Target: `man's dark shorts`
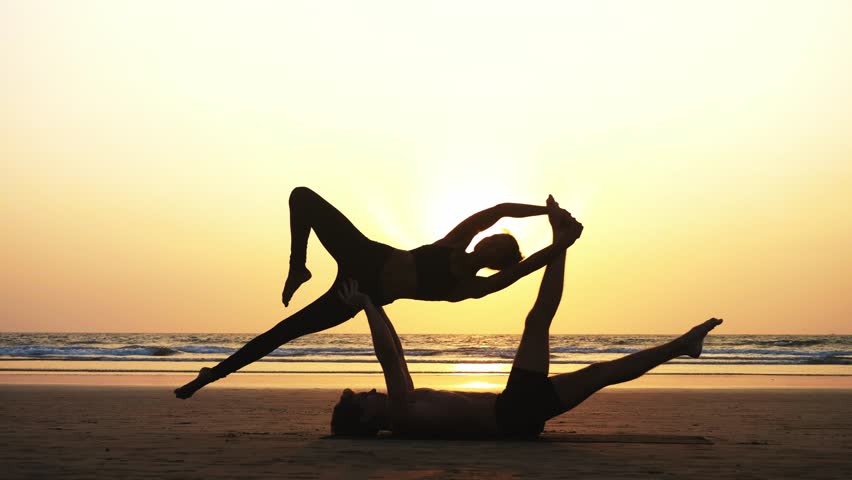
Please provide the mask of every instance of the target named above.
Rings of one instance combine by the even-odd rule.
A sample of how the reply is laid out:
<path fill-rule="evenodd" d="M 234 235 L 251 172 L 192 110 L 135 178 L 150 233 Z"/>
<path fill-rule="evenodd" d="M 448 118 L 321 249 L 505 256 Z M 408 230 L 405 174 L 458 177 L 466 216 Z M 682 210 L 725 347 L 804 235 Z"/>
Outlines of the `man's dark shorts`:
<path fill-rule="evenodd" d="M 505 389 L 497 398 L 495 404 L 495 415 L 496 421 L 503 435 L 515 438 L 534 438 L 542 432 L 546 421 L 564 412 L 565 410 L 551 381 L 546 374 L 513 367 Z"/>

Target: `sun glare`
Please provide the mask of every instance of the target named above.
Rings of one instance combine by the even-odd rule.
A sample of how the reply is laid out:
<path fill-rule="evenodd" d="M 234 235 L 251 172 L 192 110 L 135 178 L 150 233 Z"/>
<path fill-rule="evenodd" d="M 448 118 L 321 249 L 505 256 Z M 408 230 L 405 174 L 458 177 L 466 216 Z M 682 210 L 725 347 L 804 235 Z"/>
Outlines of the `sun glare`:
<path fill-rule="evenodd" d="M 464 390 L 493 390 L 502 388 L 504 386 L 502 384 L 480 381 L 472 381 L 459 384 L 454 387 L 455 389 Z"/>
<path fill-rule="evenodd" d="M 0 328 L 10 331 L 265 331 L 282 313 L 277 297 L 288 253 L 287 193 L 297 185 L 309 185 L 333 203 L 369 238 L 406 250 L 436 241 L 472 214 L 503 202 L 543 205 L 549 192 L 586 227 L 582 239 L 570 252 L 569 294 L 560 310 L 587 322 L 554 322 L 554 332 L 589 330 L 600 333 L 676 332 L 683 317 L 719 313 L 735 319 L 725 332 L 849 332 L 852 230 L 843 206 L 852 203 L 850 147 L 852 63 L 852 2 L 621 2 L 615 10 L 609 2 L 546 2 L 532 9 L 517 2 L 425 2 L 415 9 L 400 2 L 337 2 L 335 8 L 318 7 L 316 2 L 48 2 L 0 1 L 0 48 L 3 183 L 1 268 Z M 481 302 L 417 302 L 398 307 L 412 320 L 405 331 L 490 333 L 518 331 L 516 319 L 465 323 L 456 319 L 523 307 L 535 293 L 535 281 L 523 281 Z M 509 230 L 527 258 L 552 241 L 547 218 L 504 219 L 476 238 Z M 321 295 L 337 271 L 321 242 L 310 241 L 315 278 L 297 297 L 301 307 Z M 341 327 L 365 333 L 369 326 L 354 320 Z M 637 315 L 657 319 L 651 324 L 632 321 Z"/>

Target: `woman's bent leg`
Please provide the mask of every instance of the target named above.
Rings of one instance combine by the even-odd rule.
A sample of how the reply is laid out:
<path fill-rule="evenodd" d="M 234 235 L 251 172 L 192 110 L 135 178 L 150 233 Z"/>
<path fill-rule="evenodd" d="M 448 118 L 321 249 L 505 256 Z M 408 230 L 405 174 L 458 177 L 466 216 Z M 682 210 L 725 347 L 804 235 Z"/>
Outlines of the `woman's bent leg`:
<path fill-rule="evenodd" d="M 222 378 L 267 355 L 283 344 L 304 335 L 324 330 L 340 324 L 354 316 L 358 312 L 343 303 L 337 296 L 333 286 L 329 291 L 308 306 L 279 323 L 271 329 L 255 338 L 229 357 L 214 367 L 202 369 L 196 379 L 180 388 L 175 390 L 177 398 L 188 398 L 196 391 L 207 384 Z"/>
<path fill-rule="evenodd" d="M 700 356 L 704 338 L 712 329 L 721 324 L 723 320 L 711 319 L 693 328 L 679 338 L 660 346 L 640 351 L 612 361 L 596 363 L 575 372 L 550 377 L 564 409 L 563 413 L 575 407 L 594 393 L 607 386 L 625 382 L 638 378 L 652 369 L 681 355 L 688 355 L 696 359 Z"/>
<path fill-rule="evenodd" d="M 290 267 L 282 294 L 282 300 L 286 307 L 298 287 L 311 278 L 311 273 L 306 267 L 306 251 L 311 228 L 325 248 L 339 264 L 344 264 L 348 259 L 357 255 L 359 251 L 369 240 L 336 208 L 308 187 L 295 187 L 289 197 L 290 215 L 291 244 Z"/>
<path fill-rule="evenodd" d="M 319 195 L 307 187 L 296 187 L 291 193 L 289 201 L 290 209 L 291 249 L 290 263 L 294 265 L 304 265 L 306 258 L 306 252 L 309 233 L 312 228 L 320 241 L 328 252 L 339 262 L 349 256 L 356 254 L 363 243 L 370 242 L 368 238 L 356 228 L 346 216 Z"/>

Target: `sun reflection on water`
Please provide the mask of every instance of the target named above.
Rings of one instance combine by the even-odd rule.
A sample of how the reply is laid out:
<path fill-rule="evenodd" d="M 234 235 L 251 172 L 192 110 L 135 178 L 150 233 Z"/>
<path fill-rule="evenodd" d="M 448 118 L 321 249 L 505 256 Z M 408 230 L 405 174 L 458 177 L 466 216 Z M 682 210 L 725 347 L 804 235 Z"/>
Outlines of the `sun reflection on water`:
<path fill-rule="evenodd" d="M 450 373 L 506 373 L 510 371 L 511 365 L 502 363 L 456 363 L 456 364 L 451 365 Z"/>

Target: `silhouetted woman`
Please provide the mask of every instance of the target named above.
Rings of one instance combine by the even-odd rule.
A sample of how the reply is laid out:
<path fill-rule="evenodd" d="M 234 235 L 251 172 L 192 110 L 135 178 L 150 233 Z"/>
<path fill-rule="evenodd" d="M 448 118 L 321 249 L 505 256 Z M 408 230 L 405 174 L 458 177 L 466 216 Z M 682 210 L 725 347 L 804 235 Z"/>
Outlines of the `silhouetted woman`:
<path fill-rule="evenodd" d="M 305 187 L 296 187 L 290 195 L 291 252 L 289 273 L 282 293 L 282 300 L 286 307 L 300 285 L 312 277 L 305 264 L 308 238 L 311 228 L 338 265 L 338 275 L 330 289 L 315 301 L 249 342 L 231 356 L 212 368 L 203 368 L 196 379 L 175 391 L 177 398 L 188 398 L 197 390 L 267 355 L 283 344 L 301 336 L 334 327 L 353 317 L 359 311 L 342 301 L 336 293 L 342 279 L 351 278 L 358 282 L 360 290 L 371 297 L 378 305 L 386 305 L 399 298 L 455 302 L 471 298 L 479 298 L 507 287 L 526 275 L 544 266 L 574 241 L 557 241 L 523 260 L 516 240 L 510 234 L 497 234 L 482 239 L 470 253 L 465 251 L 475 236 L 504 217 L 526 217 L 547 214 L 550 207 L 508 203 L 503 203 L 474 214 L 455 227 L 444 237 L 433 243 L 410 250 L 400 250 L 367 238 L 337 209 L 313 191 Z M 483 267 L 500 271 L 486 278 L 476 275 Z"/>

